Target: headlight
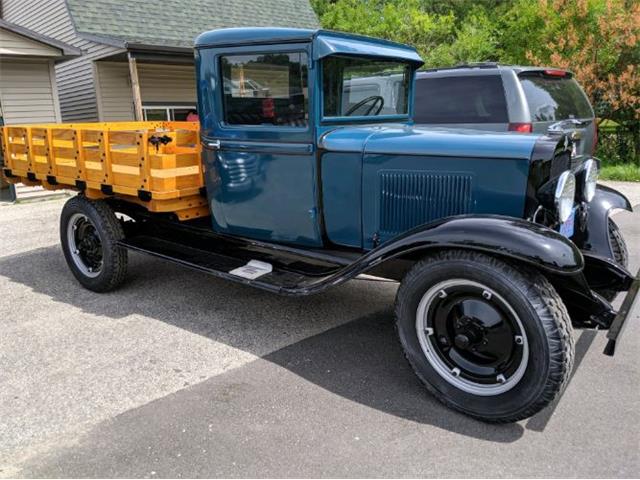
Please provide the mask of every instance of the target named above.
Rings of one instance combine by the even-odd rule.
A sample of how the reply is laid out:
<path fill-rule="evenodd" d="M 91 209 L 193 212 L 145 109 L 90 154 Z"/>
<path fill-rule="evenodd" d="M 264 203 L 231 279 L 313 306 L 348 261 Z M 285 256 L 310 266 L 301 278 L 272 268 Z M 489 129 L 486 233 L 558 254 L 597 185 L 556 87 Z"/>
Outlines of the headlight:
<path fill-rule="evenodd" d="M 593 198 L 595 194 L 597 181 L 599 173 L 599 168 L 598 161 L 592 158 L 584 162 L 583 168 L 579 176 L 582 181 L 581 201 L 590 202 Z"/>
<path fill-rule="evenodd" d="M 565 171 L 559 176 L 554 195 L 554 201 L 559 221 L 564 222 L 569 218 L 572 212 L 574 203 L 576 183 L 574 174 L 569 171 Z"/>

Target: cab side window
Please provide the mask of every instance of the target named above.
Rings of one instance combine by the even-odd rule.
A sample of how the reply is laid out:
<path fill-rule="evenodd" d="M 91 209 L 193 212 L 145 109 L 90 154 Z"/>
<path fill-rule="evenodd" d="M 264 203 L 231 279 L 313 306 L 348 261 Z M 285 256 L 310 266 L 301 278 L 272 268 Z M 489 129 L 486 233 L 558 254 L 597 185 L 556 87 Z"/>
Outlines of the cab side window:
<path fill-rule="evenodd" d="M 222 56 L 220 60 L 222 76 L 224 116 L 225 123 L 231 125 L 258 125 L 300 127 L 307 127 L 309 119 L 307 54 L 303 52 L 276 52 L 256 55 L 236 55 Z"/>

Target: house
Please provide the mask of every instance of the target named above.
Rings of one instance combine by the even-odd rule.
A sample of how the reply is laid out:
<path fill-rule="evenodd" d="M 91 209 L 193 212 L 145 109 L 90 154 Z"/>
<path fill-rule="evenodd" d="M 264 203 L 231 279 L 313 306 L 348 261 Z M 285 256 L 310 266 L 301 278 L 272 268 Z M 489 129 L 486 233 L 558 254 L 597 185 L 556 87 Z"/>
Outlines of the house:
<path fill-rule="evenodd" d="M 216 28 L 248 26 L 280 26 L 318 28 L 318 21 L 308 0 L 166 0 L 156 3 L 138 0 L 0 0 L 1 16 L 4 20 L 66 43 L 82 51 L 80 56 L 56 65 L 55 71 L 62 122 L 136 120 L 183 120 L 196 105 L 193 40 L 201 32 Z"/>
<path fill-rule="evenodd" d="M 0 124 L 39 123 L 61 122 L 61 116 L 55 77 L 55 64 L 81 55 L 80 50 L 64 43 L 19 26 L 0 20 Z M 13 189 L 0 178 L 0 200 L 10 200 L 14 196 Z M 36 194 L 42 187 L 34 189 L 21 189 L 22 197 Z"/>

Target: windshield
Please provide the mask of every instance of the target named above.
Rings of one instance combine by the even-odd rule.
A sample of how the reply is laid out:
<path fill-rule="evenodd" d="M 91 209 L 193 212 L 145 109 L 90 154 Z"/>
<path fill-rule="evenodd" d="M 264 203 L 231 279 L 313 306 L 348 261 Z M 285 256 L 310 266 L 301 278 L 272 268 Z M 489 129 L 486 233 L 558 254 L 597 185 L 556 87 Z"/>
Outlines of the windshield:
<path fill-rule="evenodd" d="M 406 62 L 358 57 L 336 56 L 330 56 L 323 60 L 323 108 L 325 117 L 366 116 L 406 115 L 408 111 L 409 82 L 411 77 L 411 66 Z"/>

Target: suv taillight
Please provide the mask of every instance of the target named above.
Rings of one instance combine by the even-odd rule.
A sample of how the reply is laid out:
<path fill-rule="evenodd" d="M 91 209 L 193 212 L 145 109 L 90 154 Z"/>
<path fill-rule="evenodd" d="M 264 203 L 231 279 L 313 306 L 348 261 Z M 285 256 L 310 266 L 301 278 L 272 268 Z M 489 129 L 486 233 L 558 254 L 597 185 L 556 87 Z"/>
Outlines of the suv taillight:
<path fill-rule="evenodd" d="M 568 72 L 564 71 L 565 70 L 553 69 L 546 69 L 548 70 L 544 70 L 544 74 L 548 76 L 563 77 L 564 77 L 568 76 Z"/>
<path fill-rule="evenodd" d="M 530 123 L 509 123 L 508 130 L 510 131 L 522 133 L 532 133 L 532 124 Z"/>

